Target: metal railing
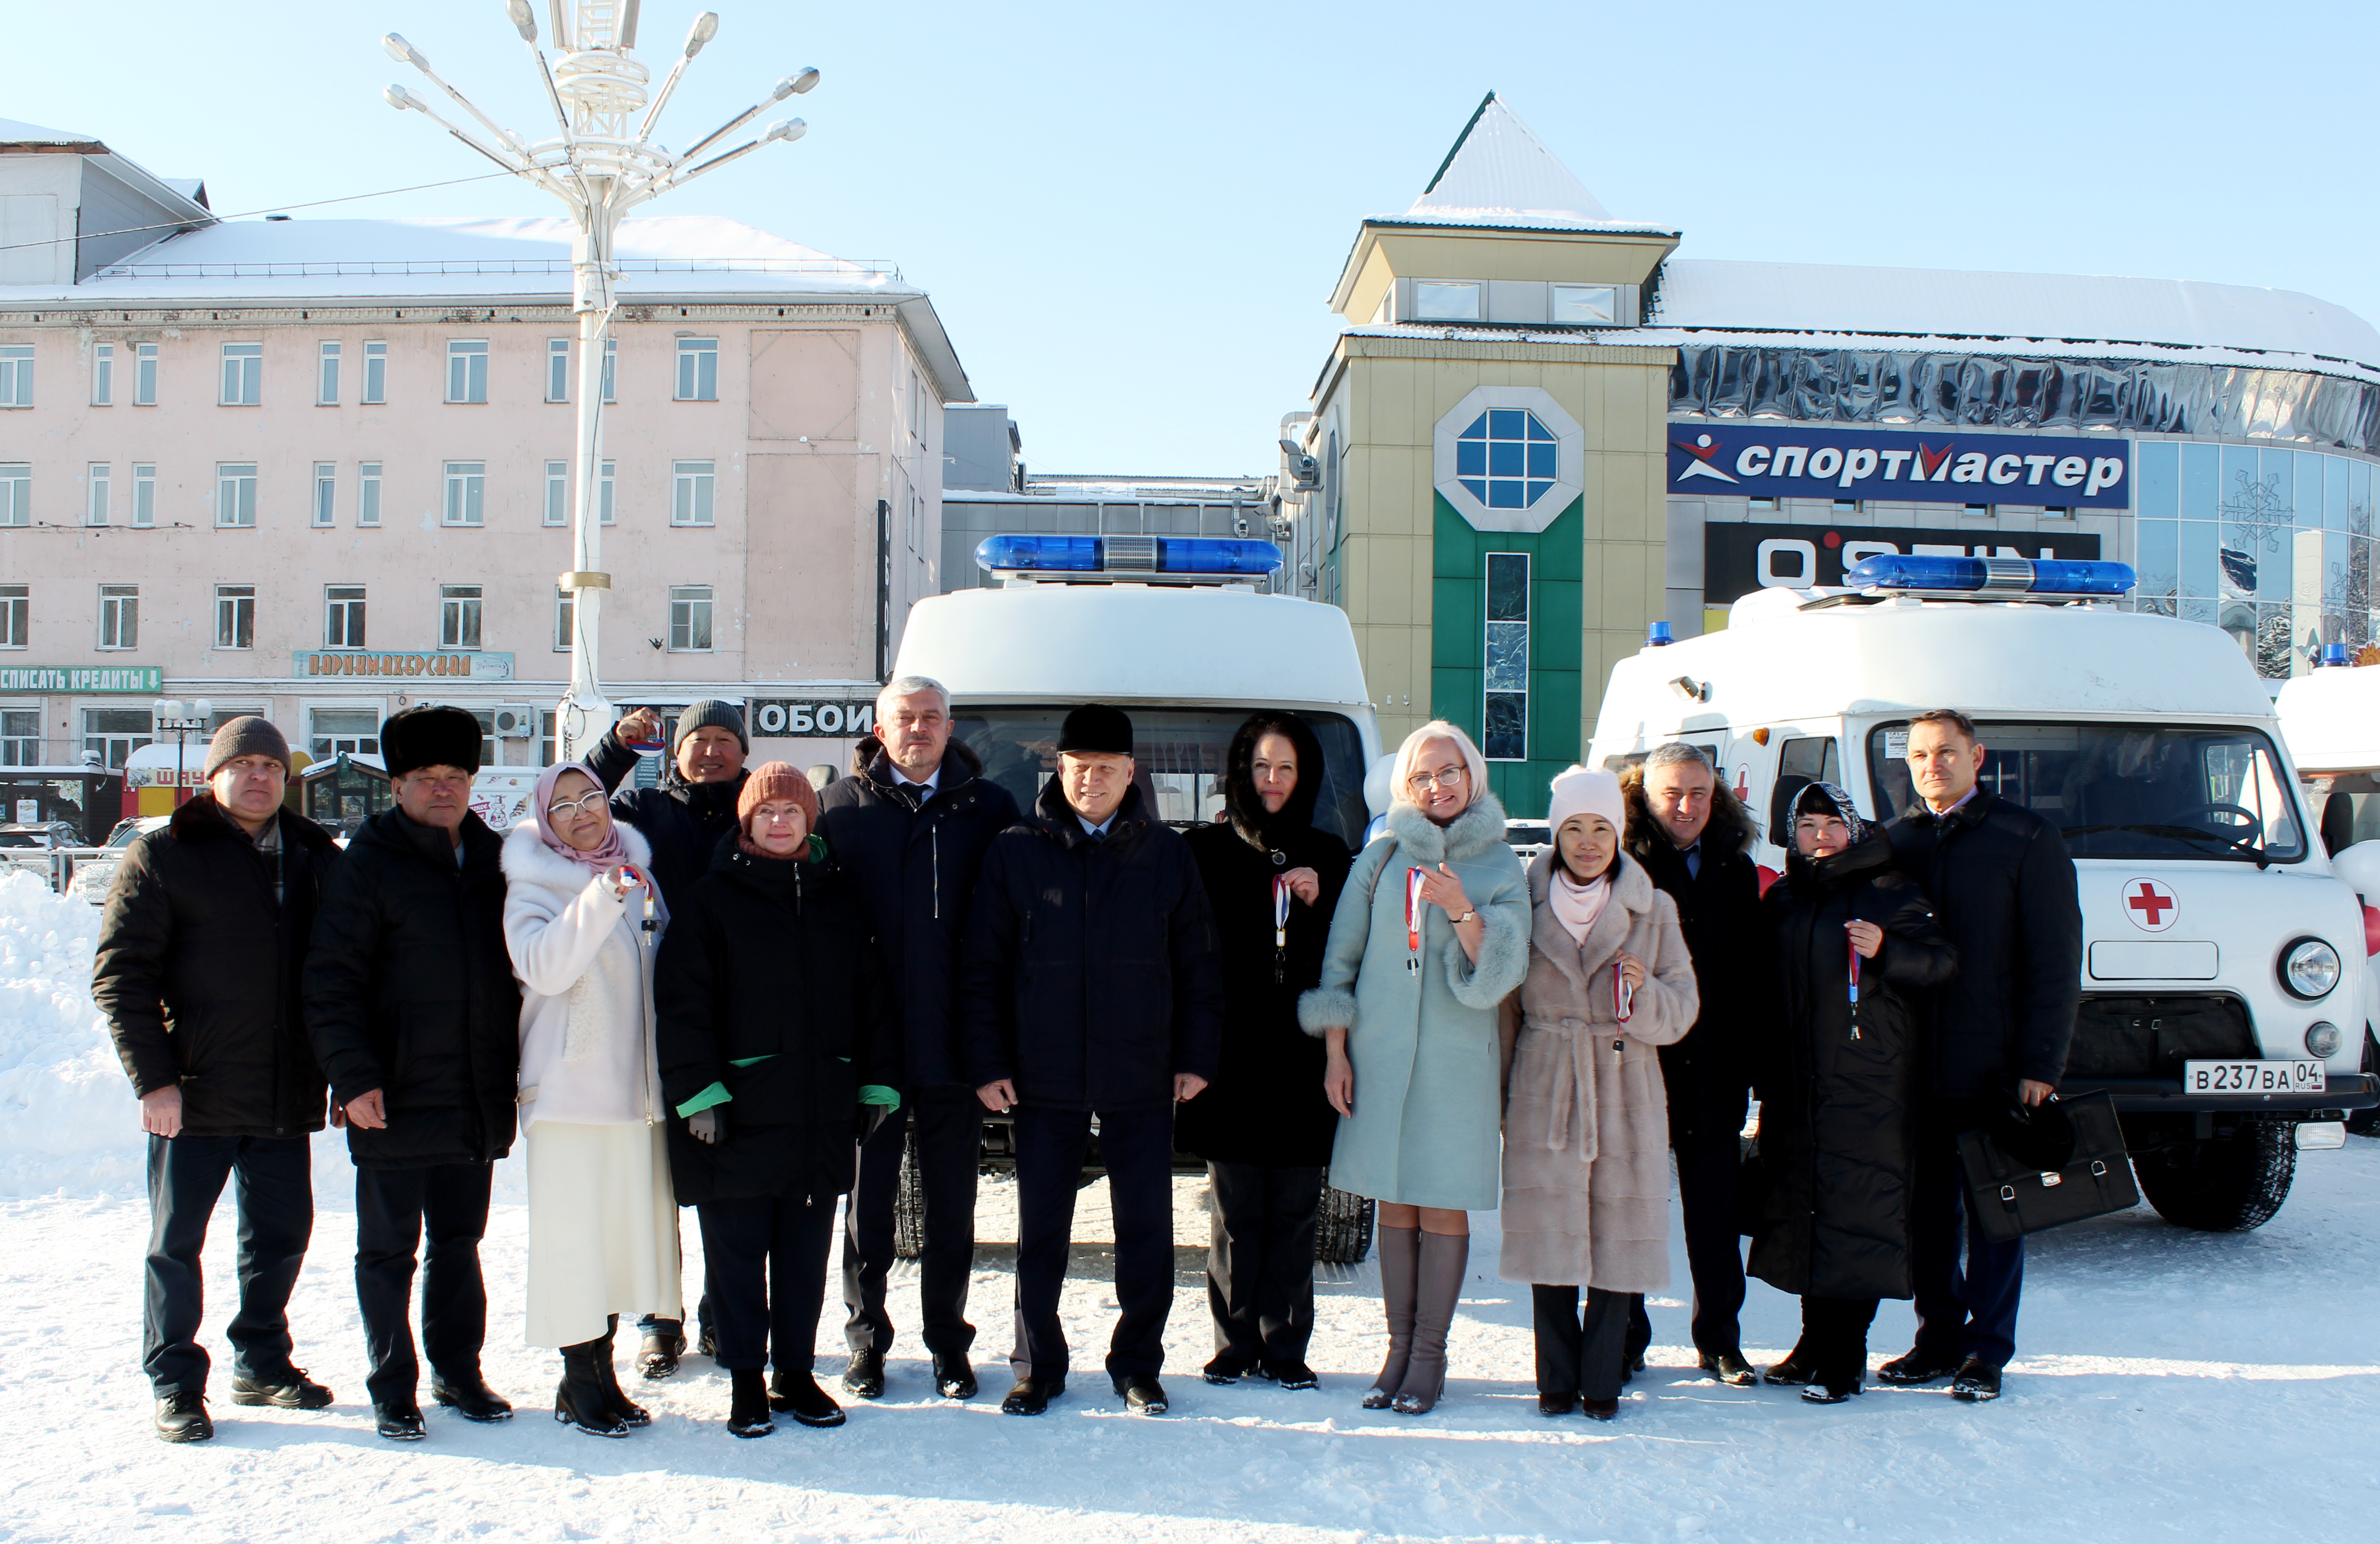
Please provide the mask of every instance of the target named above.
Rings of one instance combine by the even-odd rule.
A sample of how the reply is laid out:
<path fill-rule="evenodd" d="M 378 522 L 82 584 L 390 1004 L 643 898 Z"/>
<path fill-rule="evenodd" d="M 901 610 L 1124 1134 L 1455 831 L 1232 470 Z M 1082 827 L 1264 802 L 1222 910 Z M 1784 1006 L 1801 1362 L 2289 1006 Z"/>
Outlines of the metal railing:
<path fill-rule="evenodd" d="M 573 267 L 567 259 L 359 259 L 287 261 L 175 262 L 117 263 L 99 269 L 92 279 L 160 279 L 342 276 L 570 274 Z M 736 258 L 729 259 L 615 259 L 621 273 L 738 272 L 901 281 L 898 265 L 877 259 Z"/>

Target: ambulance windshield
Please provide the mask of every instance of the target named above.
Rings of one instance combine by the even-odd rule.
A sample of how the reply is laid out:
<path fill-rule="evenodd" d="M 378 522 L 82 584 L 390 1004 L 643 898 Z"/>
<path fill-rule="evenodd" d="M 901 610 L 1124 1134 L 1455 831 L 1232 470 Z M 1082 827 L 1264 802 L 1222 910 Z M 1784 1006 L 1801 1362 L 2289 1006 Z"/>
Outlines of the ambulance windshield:
<path fill-rule="evenodd" d="M 1980 722 L 1977 732 L 1985 751 L 1979 785 L 2057 822 L 2075 858 L 2195 858 L 2292 862 L 2306 856 L 2303 822 L 2271 741 L 2261 731 L 2235 728 L 2035 722 Z M 1894 722 L 1873 729 L 1867 740 L 1871 778 L 1884 805 L 1896 814 L 1915 802 L 1906 761 L 1907 724 Z"/>
<path fill-rule="evenodd" d="M 1177 827 L 1213 821 L 1221 808 L 1225 759 L 1231 740 L 1255 708 L 1154 708 L 1133 706 L 1126 708 L 1134 726 L 1136 781 L 1159 817 Z M 1056 748 L 1062 721 L 1073 705 L 961 706 L 954 713 L 953 733 L 982 759 L 984 776 L 1006 789 L 1028 814 L 1057 765 Z M 1357 850 L 1369 817 L 1362 789 L 1366 766 L 1354 723 L 1334 713 L 1298 713 L 1320 742 L 1325 764 L 1313 822 Z"/>

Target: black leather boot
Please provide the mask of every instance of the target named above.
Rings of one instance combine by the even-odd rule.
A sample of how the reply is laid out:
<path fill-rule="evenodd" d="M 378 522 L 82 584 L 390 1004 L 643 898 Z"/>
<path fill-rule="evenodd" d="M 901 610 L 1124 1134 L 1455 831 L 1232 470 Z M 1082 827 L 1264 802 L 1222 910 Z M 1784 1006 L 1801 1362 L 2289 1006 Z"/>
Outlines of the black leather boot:
<path fill-rule="evenodd" d="M 561 1348 L 565 1372 L 557 1390 L 554 1410 L 555 1419 L 593 1436 L 625 1438 L 629 1429 L 613 1410 L 603 1387 L 601 1360 L 608 1349 L 606 1341 L 596 1340 Z"/>
<path fill-rule="evenodd" d="M 640 1428 L 650 1424 L 650 1411 L 627 1399 L 618 1381 L 614 1365 L 617 1315 L 607 1317 L 607 1333 L 597 1345 L 597 1364 L 603 1393 L 613 1414 L 624 1424 L 632 1428 Z"/>

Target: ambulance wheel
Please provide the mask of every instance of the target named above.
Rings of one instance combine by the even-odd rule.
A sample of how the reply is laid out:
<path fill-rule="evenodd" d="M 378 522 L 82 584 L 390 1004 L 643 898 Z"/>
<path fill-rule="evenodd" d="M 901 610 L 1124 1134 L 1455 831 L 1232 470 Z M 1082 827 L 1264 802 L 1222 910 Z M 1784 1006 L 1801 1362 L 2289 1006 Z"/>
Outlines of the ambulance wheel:
<path fill-rule="evenodd" d="M 1320 1263 L 1354 1264 L 1365 1259 L 1371 1246 L 1374 1220 L 1374 1203 L 1368 1200 L 1326 1186 L 1318 1213 L 1316 1237 L 1316 1259 Z"/>
<path fill-rule="evenodd" d="M 894 1254 L 898 1259 L 917 1259 L 923 1250 L 924 1204 L 918 1173 L 914 1128 L 905 1136 L 893 1208 Z"/>
<path fill-rule="evenodd" d="M 2232 1134 L 2208 1140 L 2172 1144 L 2135 1154 L 2132 1161 L 2141 1191 L 2156 1212 L 2170 1223 L 2203 1231 L 2249 1231 L 2269 1221 L 2285 1201 L 2293 1179 L 2296 1152 L 2293 1117 L 2256 1115 L 2243 1119 Z"/>
<path fill-rule="evenodd" d="M 2368 1137 L 2380 1136 L 2380 1106 L 2351 1112 L 2346 1127 L 2350 1134 Z M 2368 1074 L 2380 1070 L 2380 1041 L 2376 1041 L 2373 1030 L 2367 1026 L 2361 1066 L 2362 1071 Z"/>

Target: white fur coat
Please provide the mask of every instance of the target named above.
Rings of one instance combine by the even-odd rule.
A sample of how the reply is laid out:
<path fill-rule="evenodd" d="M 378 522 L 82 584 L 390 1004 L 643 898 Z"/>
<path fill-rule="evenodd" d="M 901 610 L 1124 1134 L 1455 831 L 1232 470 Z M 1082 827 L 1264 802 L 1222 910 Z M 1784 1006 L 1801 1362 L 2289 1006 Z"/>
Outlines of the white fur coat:
<path fill-rule="evenodd" d="M 589 1125 L 650 1124 L 663 1116 L 653 1036 L 652 971 L 662 929 L 646 929 L 642 890 L 618 898 L 602 879 L 544 846 L 533 819 L 514 826 L 505 838 L 501 863 L 507 882 L 504 928 L 515 974 L 523 986 L 519 1087 L 522 1128 L 540 1119 Z M 633 865 L 650 874 L 650 847 L 638 832 L 623 822 L 618 826 Z"/>

